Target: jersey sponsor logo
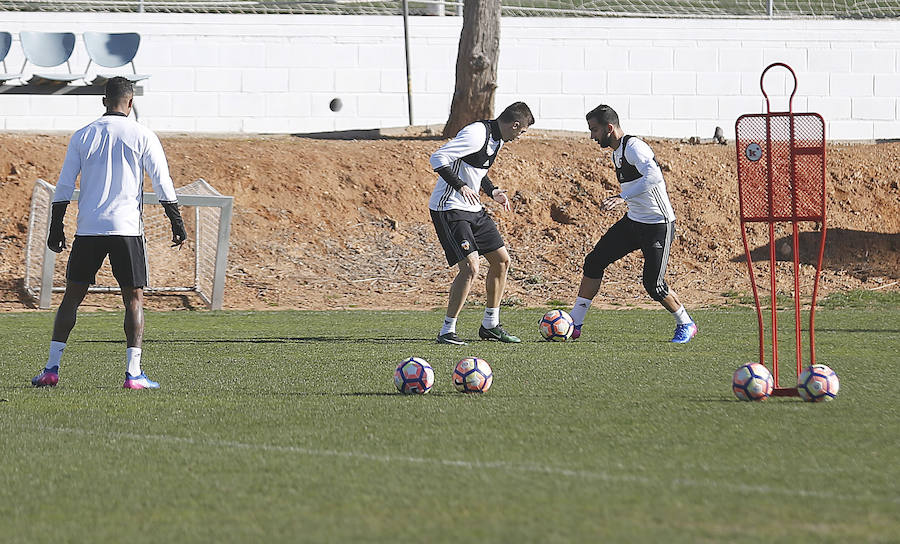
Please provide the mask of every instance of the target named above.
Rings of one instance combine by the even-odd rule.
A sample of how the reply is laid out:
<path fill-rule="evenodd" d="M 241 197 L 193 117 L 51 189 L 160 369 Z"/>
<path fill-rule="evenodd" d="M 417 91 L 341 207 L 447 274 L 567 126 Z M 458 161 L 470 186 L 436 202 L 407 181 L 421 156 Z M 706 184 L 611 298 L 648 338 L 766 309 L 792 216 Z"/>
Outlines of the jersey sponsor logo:
<path fill-rule="evenodd" d="M 467 240 L 463 240 L 460 244 L 461 248 L 464 250 L 468 251 L 470 247 L 470 242 Z"/>

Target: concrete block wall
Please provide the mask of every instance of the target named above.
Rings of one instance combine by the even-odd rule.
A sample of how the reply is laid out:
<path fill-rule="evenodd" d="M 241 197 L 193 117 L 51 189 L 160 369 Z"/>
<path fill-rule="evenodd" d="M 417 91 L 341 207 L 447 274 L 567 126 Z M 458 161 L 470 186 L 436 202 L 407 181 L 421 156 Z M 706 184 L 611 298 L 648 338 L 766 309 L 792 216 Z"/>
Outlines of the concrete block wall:
<path fill-rule="evenodd" d="M 496 108 L 524 99 L 534 109 L 538 128 L 585 131 L 584 113 L 601 102 L 615 106 L 628 132 L 658 137 L 711 137 L 717 125 L 733 136 L 735 119 L 742 113 L 761 113 L 766 106 L 759 89 L 760 72 L 771 62 L 787 62 L 799 76 L 793 111 L 815 111 L 825 116 L 829 140 L 865 140 L 900 137 L 900 22 L 875 20 L 621 19 L 503 18 L 502 23 Z M 402 22 L 401 17 L 184 14 L 128 14 L 0 12 L 0 28 L 15 35 L 6 70 L 17 73 L 23 61 L 17 33 L 22 30 L 71 31 L 79 35 L 71 69 L 81 73 L 88 61 L 80 35 L 85 31 L 140 32 L 143 40 L 135 62 L 140 73 L 152 74 L 136 102 L 144 123 L 156 131 L 202 133 L 295 133 L 405 126 L 408 122 Z M 414 124 L 434 124 L 446 121 L 453 90 L 461 17 L 411 17 L 410 31 Z M 0 130 L 72 130 L 89 122 L 101 112 L 100 97 L 0 95 Z M 785 110 L 792 81 L 782 70 L 772 70 L 765 80 L 774 110 Z M 341 98 L 344 108 L 333 113 L 327 105 L 334 98 Z"/>

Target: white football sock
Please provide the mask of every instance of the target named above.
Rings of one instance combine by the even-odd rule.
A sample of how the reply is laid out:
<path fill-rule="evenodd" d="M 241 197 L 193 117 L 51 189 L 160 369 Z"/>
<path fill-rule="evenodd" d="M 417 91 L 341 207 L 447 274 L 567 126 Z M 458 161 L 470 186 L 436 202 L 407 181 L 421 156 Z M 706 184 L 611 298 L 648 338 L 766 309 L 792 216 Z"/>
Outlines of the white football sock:
<path fill-rule="evenodd" d="M 588 310 L 593 300 L 581 297 L 576 297 L 575 303 L 570 314 L 575 325 L 579 326 L 583 324 Z"/>
<path fill-rule="evenodd" d="M 497 327 L 500 322 L 499 317 L 500 307 L 492 308 L 487 308 L 486 306 L 484 313 L 483 321 L 482 326 L 487 329 L 491 329 Z"/>
<path fill-rule="evenodd" d="M 49 350 L 48 361 L 46 364 L 45 369 L 51 369 L 54 367 L 59 367 L 61 362 L 61 357 L 66 346 L 66 342 L 51 341 Z"/>
<path fill-rule="evenodd" d="M 678 308 L 679 309 L 672 313 L 675 319 L 677 324 L 687 324 L 692 323 L 692 319 L 691 319 L 683 305 Z"/>
<path fill-rule="evenodd" d="M 453 332 L 456 332 L 456 328 L 457 318 L 453 318 L 445 316 L 441 330 L 439 335 L 442 335 Z"/>
<path fill-rule="evenodd" d="M 128 347 L 126 350 L 126 355 L 127 371 L 131 376 L 136 377 L 142 373 L 141 366 L 141 357 L 142 349 L 135 347 Z"/>

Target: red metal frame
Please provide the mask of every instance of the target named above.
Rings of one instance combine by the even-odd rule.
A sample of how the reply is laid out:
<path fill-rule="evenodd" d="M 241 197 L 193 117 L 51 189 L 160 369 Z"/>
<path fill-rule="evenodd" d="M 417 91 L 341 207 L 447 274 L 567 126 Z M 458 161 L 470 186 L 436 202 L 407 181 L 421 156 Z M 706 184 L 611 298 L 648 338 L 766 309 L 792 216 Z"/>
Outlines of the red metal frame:
<path fill-rule="evenodd" d="M 771 337 L 771 368 L 775 383 L 774 396 L 797 396 L 797 387 L 782 387 L 779 382 L 777 318 L 775 224 L 791 222 L 792 228 L 792 241 L 796 371 L 799 377 L 802 366 L 799 242 L 799 222 L 820 222 L 821 230 L 810 310 L 809 331 L 809 365 L 815 364 L 814 317 L 826 235 L 825 212 L 825 152 L 824 119 L 816 113 L 793 113 L 792 103 L 797 87 L 796 73 L 786 63 L 772 63 L 761 73 L 760 87 L 765 98 L 767 114 L 743 114 L 735 123 L 741 232 L 757 314 L 759 337 L 759 362 L 765 365 L 765 335 L 762 310 L 747 235 L 747 223 L 767 223 L 769 238 Z M 772 112 L 770 101 L 763 84 L 766 73 L 774 67 L 783 67 L 789 71 L 795 82 L 789 98 L 787 112 Z M 790 200 L 790 211 L 784 210 L 788 191 Z M 765 135 L 759 132 L 761 123 L 765 123 Z M 779 137 L 773 141 L 773 124 Z M 796 133 L 798 121 L 801 125 L 801 134 Z"/>

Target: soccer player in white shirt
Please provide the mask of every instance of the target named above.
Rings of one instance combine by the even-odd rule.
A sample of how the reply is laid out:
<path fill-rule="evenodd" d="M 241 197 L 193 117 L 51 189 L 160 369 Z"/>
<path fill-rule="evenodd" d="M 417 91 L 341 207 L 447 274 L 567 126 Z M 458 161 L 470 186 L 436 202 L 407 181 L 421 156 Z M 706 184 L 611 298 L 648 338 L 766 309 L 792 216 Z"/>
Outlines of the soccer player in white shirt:
<path fill-rule="evenodd" d="M 77 311 L 104 260 L 108 254 L 113 273 L 120 287 L 125 308 L 126 358 L 126 374 L 123 387 L 129 389 L 157 389 L 159 384 L 149 379 L 141 368 L 141 350 L 143 331 L 143 290 L 147 276 L 142 222 L 143 172 L 147 173 L 171 223 L 173 247 L 180 246 L 186 239 L 184 224 L 178 209 L 177 198 L 160 141 L 153 132 L 128 118 L 133 106 L 133 84 L 125 78 L 115 77 L 107 82 L 103 103 L 107 110 L 104 116 L 79 130 L 71 138 L 53 199 L 47 247 L 58 253 L 66 248 L 63 220 L 67 206 L 75 188 L 76 177 L 81 174 L 76 231 L 67 267 L 65 294 L 56 314 L 47 362 L 43 371 L 31 381 L 37 387 L 57 385 L 61 357 L 70 333 L 75 325 Z"/>
<path fill-rule="evenodd" d="M 601 210 L 611 210 L 625 202 L 628 213 L 605 233 L 585 259 L 583 276 L 571 315 L 575 324 L 574 338 L 578 338 L 587 312 L 599 289 L 606 267 L 639 248 L 644 256 L 643 285 L 650 296 L 671 312 L 677 324 L 671 343 L 688 343 L 698 330 L 674 291 L 667 285 L 664 278 L 671 244 L 674 237 L 675 216 L 667 194 L 662 172 L 649 145 L 638 138 L 626 135 L 620 125 L 617 113 L 608 105 L 601 105 L 586 114 L 590 136 L 603 147 L 613 149 L 612 158 L 621 190 L 619 194 L 606 198 L 601 204 Z"/>
<path fill-rule="evenodd" d="M 482 190 L 509 212 L 511 207 L 505 190 L 495 187 L 487 174 L 504 142 L 514 141 L 536 121 L 525 102 L 517 102 L 507 107 L 496 120 L 484 120 L 469 124 L 431 156 L 430 164 L 439 177 L 429 201 L 431 217 L 449 265 L 458 267 L 459 271 L 451 286 L 446 316 L 437 338 L 438 343 L 461 345 L 466 344 L 456 333 L 456 322 L 472 283 L 479 271 L 479 254 L 484 255 L 489 265 L 486 277 L 486 306 L 479 334 L 480 339 L 516 343 L 521 340 L 505 331 L 499 322 L 499 307 L 505 285 L 510 258 L 498 229 L 481 204 L 478 191 Z"/>

